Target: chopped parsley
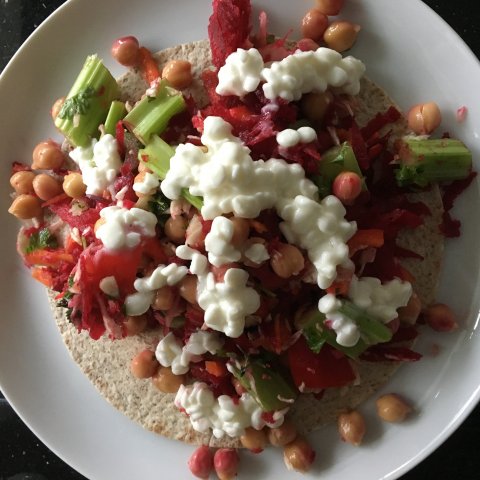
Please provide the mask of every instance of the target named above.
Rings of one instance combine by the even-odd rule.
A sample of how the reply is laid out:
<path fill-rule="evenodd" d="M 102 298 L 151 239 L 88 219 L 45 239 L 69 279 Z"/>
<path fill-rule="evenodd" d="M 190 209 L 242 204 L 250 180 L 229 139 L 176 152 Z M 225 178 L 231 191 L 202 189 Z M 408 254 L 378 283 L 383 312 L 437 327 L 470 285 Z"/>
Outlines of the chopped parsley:
<path fill-rule="evenodd" d="M 48 248 L 58 248 L 58 243 L 56 237 L 46 228 L 44 228 L 39 231 L 32 234 L 29 239 L 29 243 L 26 249 L 26 254 L 31 253 L 36 250 Z"/>
<path fill-rule="evenodd" d="M 155 214 L 161 226 L 165 223 L 168 218 L 168 213 L 170 206 L 170 200 L 159 190 L 152 198 L 148 203 L 149 209 L 153 214 Z"/>
<path fill-rule="evenodd" d="M 93 96 L 95 92 L 93 87 L 89 86 L 75 95 L 69 98 L 64 102 L 58 115 L 59 118 L 64 119 L 72 119 L 76 114 L 83 115 L 87 112 L 90 106 L 90 100 Z"/>

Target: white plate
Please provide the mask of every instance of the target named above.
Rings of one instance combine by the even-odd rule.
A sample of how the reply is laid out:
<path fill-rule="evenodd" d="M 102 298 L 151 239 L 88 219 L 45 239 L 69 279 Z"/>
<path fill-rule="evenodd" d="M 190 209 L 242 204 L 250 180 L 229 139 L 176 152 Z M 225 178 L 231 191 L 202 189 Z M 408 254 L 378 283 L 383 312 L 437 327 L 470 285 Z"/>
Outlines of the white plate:
<path fill-rule="evenodd" d="M 56 453 L 85 476 L 93 479 L 188 478 L 186 460 L 192 448 L 146 432 L 107 404 L 70 359 L 53 322 L 42 287 L 31 280 L 15 255 L 15 235 L 18 225 L 7 213 L 9 165 L 14 159 L 29 162 L 32 148 L 37 142 L 50 136 L 58 138 L 48 114 L 53 100 L 67 92 L 86 55 L 97 51 L 117 75 L 120 71 L 109 56 L 110 41 L 121 35 L 134 34 L 148 47 L 155 49 L 205 37 L 211 0 L 185 0 L 178 2 L 151 0 L 70 0 L 43 24 L 19 51 L 0 77 L 0 142 L 2 146 L 0 167 L 4 180 L 0 217 L 2 226 L 0 268 L 1 273 L 0 298 L 3 313 L 0 325 L 0 384 L 5 395 L 29 427 Z M 307 478 L 322 475 L 323 479 L 350 478 L 374 480 L 396 478 L 419 462 L 448 437 L 473 408 L 480 396 L 480 341 L 477 323 L 479 308 L 479 255 L 480 222 L 476 221 L 479 190 L 477 182 L 462 198 L 457 209 L 464 220 L 463 238 L 449 242 L 439 298 L 451 304 L 458 313 L 463 329 L 455 335 L 432 335 L 423 339 L 420 348 L 426 355 L 420 363 L 404 367 L 386 389 L 403 393 L 415 403 L 418 414 L 402 426 L 384 426 L 375 419 L 371 401 L 364 408 L 371 426 L 365 446 L 356 450 L 338 442 L 334 428 L 325 428 L 313 440 L 319 453 L 315 468 Z M 387 89 L 404 108 L 420 100 L 435 100 L 441 105 L 445 119 L 443 127 L 465 141 L 479 158 L 480 113 L 477 105 L 480 69 L 476 59 L 451 29 L 419 0 L 350 0 L 343 14 L 364 26 L 354 53 L 367 62 L 369 76 Z M 286 32 L 311 5 L 311 0 L 259 0 L 254 3 L 268 9 L 275 32 Z M 242 463 L 242 478 L 296 478 L 295 474 L 286 472 L 279 451 L 251 457 Z M 470 106 L 467 122 L 459 126 L 455 120 L 455 110 L 462 105 Z M 441 345 L 440 355 L 433 359 L 429 354 L 433 341 Z"/>

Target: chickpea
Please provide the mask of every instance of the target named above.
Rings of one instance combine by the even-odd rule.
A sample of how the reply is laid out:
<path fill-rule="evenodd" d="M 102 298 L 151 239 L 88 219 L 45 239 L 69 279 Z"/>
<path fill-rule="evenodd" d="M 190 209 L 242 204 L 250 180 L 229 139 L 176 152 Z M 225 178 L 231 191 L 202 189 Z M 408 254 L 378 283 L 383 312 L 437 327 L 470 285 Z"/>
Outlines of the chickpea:
<path fill-rule="evenodd" d="M 426 323 L 434 330 L 440 332 L 450 332 L 455 330 L 459 327 L 452 309 L 446 305 L 441 303 L 437 303 L 426 308 L 423 313 Z"/>
<path fill-rule="evenodd" d="M 185 240 L 187 225 L 187 220 L 182 216 L 178 216 L 174 218 L 172 216 L 166 221 L 164 229 L 166 235 L 171 241 L 179 244 L 184 242 Z"/>
<path fill-rule="evenodd" d="M 56 118 L 60 112 L 61 109 L 65 101 L 66 97 L 61 97 L 57 99 L 52 106 L 51 111 L 51 116 L 54 121 L 56 120 Z"/>
<path fill-rule="evenodd" d="M 106 223 L 106 220 L 104 218 L 100 218 L 95 222 L 94 229 L 94 233 L 96 233 L 101 226 Z"/>
<path fill-rule="evenodd" d="M 43 173 L 36 176 L 33 181 L 33 188 L 37 196 L 41 199 L 46 201 L 58 195 L 63 191 L 61 183 L 49 174 Z"/>
<path fill-rule="evenodd" d="M 296 47 L 298 49 L 302 51 L 316 51 L 319 47 L 318 43 L 309 38 L 302 38 L 297 42 Z"/>
<path fill-rule="evenodd" d="M 302 20 L 301 30 L 303 37 L 318 41 L 322 39 L 325 32 L 327 28 L 329 23 L 328 18 L 325 14 L 316 9 L 310 9 L 305 15 Z"/>
<path fill-rule="evenodd" d="M 326 15 L 331 16 L 335 16 L 339 14 L 344 5 L 345 0 L 316 0 L 317 9 Z"/>
<path fill-rule="evenodd" d="M 155 310 L 169 310 L 172 306 L 174 302 L 175 298 L 175 294 L 172 288 L 168 286 L 164 286 L 156 291 L 154 299 L 152 303 L 152 308 Z"/>
<path fill-rule="evenodd" d="M 145 349 L 138 353 L 132 360 L 130 368 L 132 373 L 135 377 L 140 379 L 149 378 L 153 376 L 156 372 L 158 368 L 159 364 L 157 360 L 153 351 L 148 349 Z"/>
<path fill-rule="evenodd" d="M 265 430 L 257 430 L 251 427 L 245 429 L 245 433 L 240 436 L 240 440 L 243 446 L 254 453 L 259 453 L 263 451 L 267 443 L 267 435 Z"/>
<path fill-rule="evenodd" d="M 315 458 L 315 453 L 307 441 L 302 437 L 296 437 L 296 439 L 285 446 L 283 454 L 285 464 L 289 470 L 295 470 L 304 473 L 310 470 L 312 464 Z"/>
<path fill-rule="evenodd" d="M 204 445 L 196 449 L 188 461 L 188 465 L 191 472 L 195 477 L 202 479 L 206 479 L 210 478 L 210 474 L 213 468 L 213 455 L 211 451 L 208 446 Z"/>
<path fill-rule="evenodd" d="M 220 448 L 215 452 L 214 459 L 214 467 L 217 475 L 220 480 L 230 480 L 234 478 L 237 474 L 239 462 L 240 460 L 239 455 L 236 449 L 228 448 Z"/>
<path fill-rule="evenodd" d="M 345 171 L 337 175 L 332 185 L 332 193 L 343 203 L 347 205 L 351 205 L 360 194 L 362 190 L 363 183 L 362 180 L 358 174 L 354 172 Z"/>
<path fill-rule="evenodd" d="M 328 47 L 339 52 L 343 52 L 350 49 L 354 44 L 360 30 L 360 26 L 346 21 L 338 21 L 332 23 L 326 30 L 323 38 Z"/>
<path fill-rule="evenodd" d="M 327 91 L 323 93 L 310 93 L 303 96 L 301 102 L 301 109 L 306 118 L 314 124 L 322 123 L 328 110 L 333 101 L 333 95 L 328 91 Z"/>
<path fill-rule="evenodd" d="M 85 195 L 86 191 L 86 186 L 83 182 L 83 178 L 80 172 L 72 172 L 64 177 L 63 186 L 64 191 L 69 197 L 74 198 L 79 198 Z"/>
<path fill-rule="evenodd" d="M 412 131 L 418 135 L 429 135 L 439 126 L 442 120 L 441 112 L 438 106 L 435 102 L 428 102 L 430 103 L 418 104 L 411 108 L 407 115 L 408 126 Z"/>
<path fill-rule="evenodd" d="M 387 394 L 378 398 L 376 402 L 377 412 L 378 416 L 384 421 L 392 423 L 399 423 L 404 421 L 408 414 L 412 412 L 411 406 L 404 401 L 401 397 L 396 394 Z"/>
<path fill-rule="evenodd" d="M 417 294 L 413 292 L 406 306 L 398 308 L 398 317 L 400 321 L 405 324 L 411 325 L 415 325 L 416 322 L 420 314 L 422 307 L 421 301 Z"/>
<path fill-rule="evenodd" d="M 127 67 L 132 67 L 137 65 L 139 58 L 139 43 L 136 37 L 132 36 L 126 36 L 116 39 L 113 43 L 111 49 L 111 53 L 113 58 L 119 63 Z"/>
<path fill-rule="evenodd" d="M 304 267 L 304 257 L 298 248 L 289 244 L 284 244 L 280 243 L 277 247 L 270 260 L 270 264 L 274 272 L 281 278 L 288 278 L 294 275 L 298 275 Z"/>
<path fill-rule="evenodd" d="M 151 173 L 152 172 L 150 168 L 148 167 L 148 163 L 141 161 L 140 160 L 138 167 L 138 173 L 147 172 Z"/>
<path fill-rule="evenodd" d="M 21 194 L 14 199 L 8 211 L 11 214 L 15 216 L 20 219 L 30 219 L 41 216 L 42 212 L 41 202 L 40 199 L 33 195 L 27 194 Z"/>
<path fill-rule="evenodd" d="M 164 393 L 177 393 L 180 387 L 185 381 L 184 375 L 174 375 L 170 367 L 165 367 L 161 366 L 157 370 L 152 377 L 152 381 L 157 389 Z"/>
<path fill-rule="evenodd" d="M 172 87 L 180 90 L 185 88 L 189 86 L 192 82 L 193 78 L 191 68 L 191 63 L 187 61 L 183 60 L 170 60 L 164 67 L 162 73 L 162 78 L 166 79 L 170 83 Z"/>
<path fill-rule="evenodd" d="M 179 285 L 179 292 L 181 297 L 185 299 L 188 303 L 193 304 L 197 304 L 197 287 L 198 281 L 196 276 L 192 275 L 186 275 L 181 281 Z"/>
<path fill-rule="evenodd" d="M 278 447 L 286 445 L 294 441 L 297 436 L 297 431 L 295 426 L 290 420 L 286 419 L 280 427 L 274 428 L 269 429 L 268 434 L 268 438 L 271 444 Z"/>
<path fill-rule="evenodd" d="M 342 440 L 355 446 L 359 446 L 361 443 L 366 432 L 366 424 L 363 416 L 358 411 L 352 410 L 352 411 L 340 414 L 337 420 L 338 429 Z"/>
<path fill-rule="evenodd" d="M 15 190 L 18 194 L 22 194 L 33 193 L 33 180 L 35 177 L 35 173 L 31 171 L 18 171 L 13 174 L 10 178 L 10 184 Z"/>
<path fill-rule="evenodd" d="M 234 231 L 232 237 L 231 242 L 236 248 L 241 247 L 245 243 L 248 238 L 250 230 L 250 224 L 248 220 L 243 218 L 236 217 L 229 218 L 233 224 Z"/>
<path fill-rule="evenodd" d="M 59 145 L 52 141 L 46 141 L 44 142 L 40 142 L 35 148 L 32 155 L 33 162 L 32 163 L 32 168 L 41 170 L 48 169 L 57 169 L 61 167 L 64 161 L 64 155 Z"/>
<path fill-rule="evenodd" d="M 128 336 L 132 336 L 137 335 L 145 331 L 147 327 L 148 320 L 146 315 L 140 315 L 136 316 L 128 316 L 125 318 L 124 325 L 126 329 Z"/>
<path fill-rule="evenodd" d="M 133 188 L 138 198 L 142 198 L 146 196 L 149 196 L 155 193 L 156 187 L 154 187 L 149 190 L 145 193 L 145 192 L 138 191 L 135 186 L 136 185 L 143 183 L 148 172 L 145 169 L 144 171 L 140 172 L 135 176 L 134 180 L 134 184 Z M 137 186 L 138 189 L 141 186 Z"/>

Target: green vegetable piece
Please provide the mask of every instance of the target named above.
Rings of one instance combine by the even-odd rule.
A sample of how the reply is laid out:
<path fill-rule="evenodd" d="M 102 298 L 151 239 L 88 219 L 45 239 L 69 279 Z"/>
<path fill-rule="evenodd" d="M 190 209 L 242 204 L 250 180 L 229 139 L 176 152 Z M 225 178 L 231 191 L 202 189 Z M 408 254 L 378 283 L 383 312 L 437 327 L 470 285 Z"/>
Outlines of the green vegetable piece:
<path fill-rule="evenodd" d="M 171 118 L 185 109 L 186 105 L 182 93 L 168 86 L 165 80 L 158 87 L 157 95 L 153 97 L 146 96 L 139 102 L 135 106 L 124 119 L 124 125 L 145 145 L 149 144 L 150 138 L 153 134 L 161 134 L 166 128 Z"/>
<path fill-rule="evenodd" d="M 305 314 L 301 320 L 303 333 L 309 347 L 314 353 L 319 353 L 324 344 L 326 343 L 338 350 L 342 352 L 349 357 L 355 359 L 368 348 L 369 345 L 361 338 L 354 347 L 346 347 L 339 344 L 336 340 L 336 334 L 331 329 L 325 328 L 324 323 L 326 316 L 314 308 Z"/>
<path fill-rule="evenodd" d="M 283 409 L 292 405 L 298 394 L 294 386 L 287 373 L 282 371 L 279 366 L 261 359 L 249 359 L 244 366 L 238 369 L 233 367 L 234 375 L 248 392 L 265 412 L 271 412 Z"/>
<path fill-rule="evenodd" d="M 348 142 L 344 142 L 342 145 L 333 147 L 323 154 L 319 166 L 319 174 L 313 177 L 313 180 L 319 188 L 319 193 L 322 198 L 332 193 L 332 183 L 340 172 L 347 171 L 357 173 L 362 179 L 363 176 L 352 148 Z M 365 183 L 362 189 L 366 189 Z"/>
<path fill-rule="evenodd" d="M 472 170 L 472 155 L 470 151 L 461 141 L 453 139 L 428 139 L 409 137 L 405 137 L 402 141 L 399 151 L 401 166 L 395 172 L 398 185 L 403 187 L 412 186 L 425 187 L 433 183 L 448 182 L 466 178 Z"/>
<path fill-rule="evenodd" d="M 26 249 L 26 254 L 31 253 L 36 250 L 48 248 L 53 248 L 53 249 L 58 247 L 58 242 L 56 238 L 47 228 L 44 228 L 39 231 L 34 233 L 30 236 L 28 245 Z"/>
<path fill-rule="evenodd" d="M 119 91 L 116 80 L 96 55 L 92 55 L 87 58 L 83 67 L 68 95 L 55 121 L 56 126 L 74 146 L 86 146 L 92 137 L 97 135 L 99 125 L 105 121 L 110 106 L 113 100 L 118 97 Z"/>
<path fill-rule="evenodd" d="M 116 100 L 111 103 L 104 126 L 106 134 L 110 134 L 115 136 L 117 123 L 124 118 L 127 112 L 126 113 L 125 103 Z"/>
<path fill-rule="evenodd" d="M 139 150 L 138 157 L 139 161 L 144 163 L 149 168 L 162 180 L 164 180 L 170 167 L 170 159 L 175 155 L 175 150 L 157 135 L 152 135 L 149 144 L 143 149 Z M 202 198 L 192 195 L 186 188 L 182 190 L 182 196 L 192 205 L 199 210 L 203 207 L 203 202 Z"/>

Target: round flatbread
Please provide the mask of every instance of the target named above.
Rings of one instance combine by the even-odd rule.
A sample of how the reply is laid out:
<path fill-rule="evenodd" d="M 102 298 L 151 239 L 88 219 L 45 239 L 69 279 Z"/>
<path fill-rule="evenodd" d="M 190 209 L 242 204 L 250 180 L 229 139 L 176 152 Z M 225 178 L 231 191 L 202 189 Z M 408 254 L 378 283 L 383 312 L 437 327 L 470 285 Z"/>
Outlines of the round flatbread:
<path fill-rule="evenodd" d="M 129 369 L 132 357 L 144 348 L 155 348 L 162 334 L 158 330 L 115 341 L 104 338 L 94 341 L 84 332 L 78 333 L 75 327 L 66 320 L 63 309 L 56 306 L 53 292 L 50 299 L 55 318 L 65 343 L 75 361 L 105 399 L 130 418 L 150 430 L 170 438 L 194 444 L 241 447 L 239 440 L 226 437 L 219 440 L 208 434 L 200 434 L 193 429 L 188 418 L 174 406 L 174 394 L 163 394 L 156 389 L 151 381 L 135 379 Z M 300 431 L 306 433 L 334 420 L 340 411 L 355 407 L 371 395 L 390 378 L 400 364 L 394 362 L 376 363 L 359 362 L 357 366 L 361 384 L 348 387 L 328 390 L 320 401 L 310 394 L 301 395 L 289 413 Z M 421 227 L 401 233 L 399 240 L 401 246 L 415 250 L 424 257 L 423 261 L 408 258 L 404 264 L 416 279 L 415 288 L 423 303 L 428 304 L 433 301 L 443 253 L 443 239 L 438 229 L 443 209 L 439 190 L 434 188 L 428 192 L 412 195 L 412 200 L 420 200 L 428 206 L 432 213 Z M 200 79 L 200 73 L 211 65 L 209 41 L 200 41 L 167 49 L 155 55 L 161 69 L 168 60 L 180 59 L 189 60 L 193 64 L 194 82 L 186 93 L 192 95 L 200 106 L 206 105 L 208 99 Z M 356 119 L 361 127 L 377 113 L 384 111 L 395 104 L 382 90 L 368 79 L 364 78 L 356 109 Z M 133 102 L 139 99 L 147 87 L 139 72 L 130 71 L 119 79 L 123 100 Z M 407 130 L 406 124 L 400 121 L 394 127 L 392 138 L 403 136 Z"/>

